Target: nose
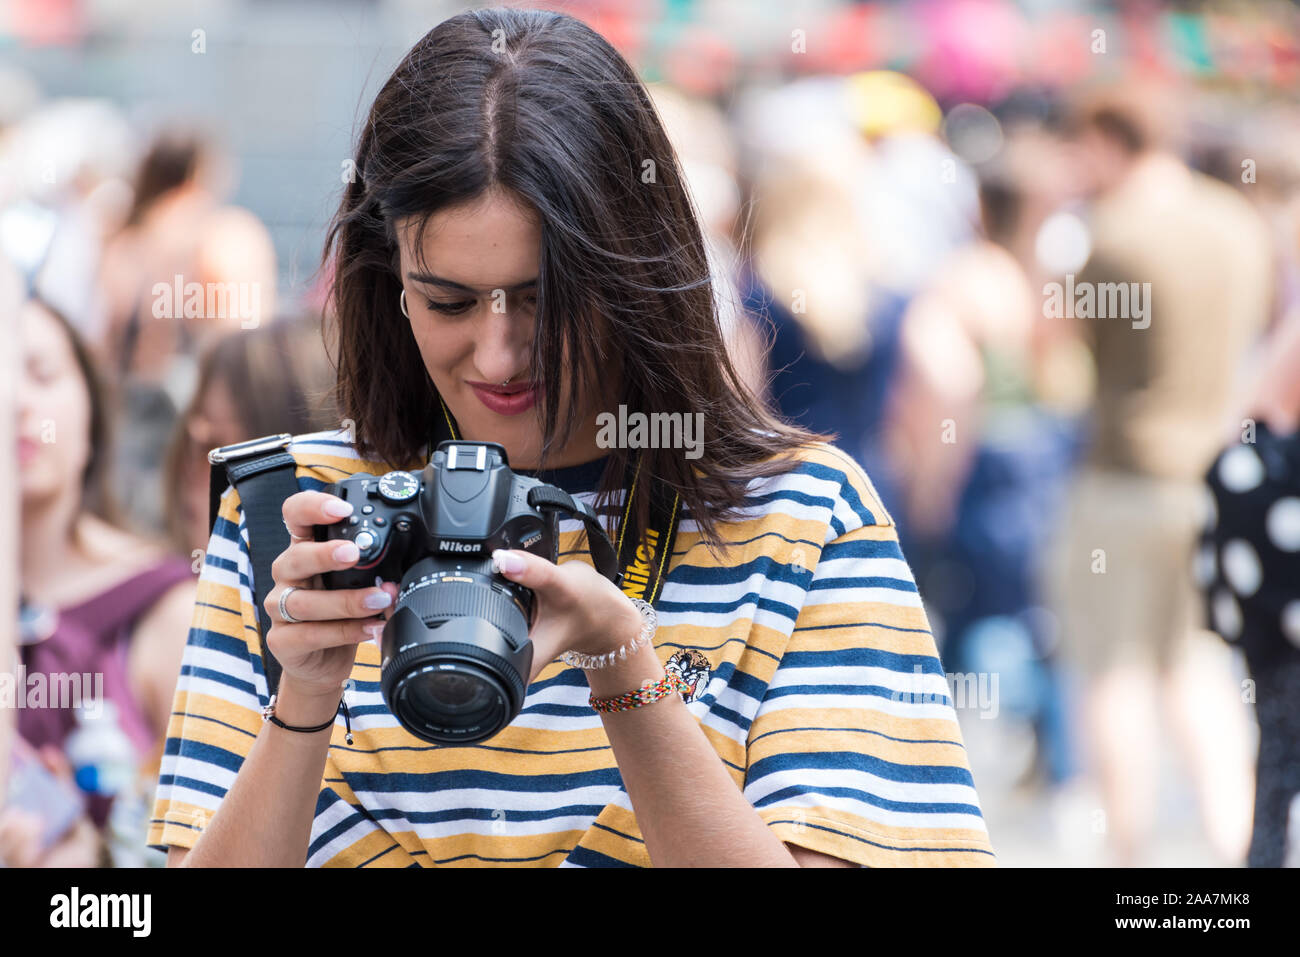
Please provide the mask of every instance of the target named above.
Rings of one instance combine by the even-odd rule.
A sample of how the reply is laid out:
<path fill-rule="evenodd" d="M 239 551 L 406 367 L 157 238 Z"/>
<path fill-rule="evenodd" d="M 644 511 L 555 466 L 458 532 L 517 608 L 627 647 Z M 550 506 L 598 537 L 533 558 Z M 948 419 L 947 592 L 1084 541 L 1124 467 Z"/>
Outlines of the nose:
<path fill-rule="evenodd" d="M 474 365 L 483 382 L 498 383 L 518 377 L 530 364 L 533 331 L 531 319 L 518 312 L 493 312 L 489 307 L 484 320 L 478 324 L 474 354 Z"/>

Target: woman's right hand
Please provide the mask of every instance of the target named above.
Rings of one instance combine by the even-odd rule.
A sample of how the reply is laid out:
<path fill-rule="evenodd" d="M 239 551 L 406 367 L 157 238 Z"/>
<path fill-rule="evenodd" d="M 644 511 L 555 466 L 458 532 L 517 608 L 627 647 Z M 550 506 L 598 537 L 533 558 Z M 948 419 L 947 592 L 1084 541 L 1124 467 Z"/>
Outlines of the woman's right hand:
<path fill-rule="evenodd" d="M 271 572 L 275 584 L 263 602 L 273 624 L 266 639 L 269 648 L 282 667 L 281 688 L 291 687 L 298 697 L 337 699 L 352 670 L 358 643 L 380 637 L 384 623 L 378 616 L 388 617 L 398 589 L 394 582 L 360 589 L 324 590 L 320 575 L 352 567 L 360 557 L 356 545 L 347 541 L 314 542 L 314 525 L 334 524 L 352 513 L 352 505 L 324 492 L 301 491 L 285 499 L 281 510 L 291 537 L 291 545 L 273 561 Z M 287 623 L 280 615 L 279 600 L 288 587 L 297 588 L 286 601 L 287 611 L 298 623 Z"/>

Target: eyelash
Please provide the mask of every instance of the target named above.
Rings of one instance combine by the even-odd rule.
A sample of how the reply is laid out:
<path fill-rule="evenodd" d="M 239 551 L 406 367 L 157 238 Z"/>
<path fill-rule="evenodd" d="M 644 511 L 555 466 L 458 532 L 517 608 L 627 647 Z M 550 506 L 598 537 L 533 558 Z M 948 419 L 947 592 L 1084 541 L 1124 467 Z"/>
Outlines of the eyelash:
<path fill-rule="evenodd" d="M 447 315 L 458 315 L 467 311 L 474 305 L 474 301 L 470 300 L 453 303 L 441 303 L 426 298 L 426 304 L 429 309 Z M 536 295 L 531 294 L 525 297 L 525 304 L 536 305 Z"/>
<path fill-rule="evenodd" d="M 426 303 L 428 308 L 434 311 L 449 315 L 457 315 L 465 312 L 473 306 L 473 301 L 463 301 L 455 303 L 441 303 L 426 299 Z"/>

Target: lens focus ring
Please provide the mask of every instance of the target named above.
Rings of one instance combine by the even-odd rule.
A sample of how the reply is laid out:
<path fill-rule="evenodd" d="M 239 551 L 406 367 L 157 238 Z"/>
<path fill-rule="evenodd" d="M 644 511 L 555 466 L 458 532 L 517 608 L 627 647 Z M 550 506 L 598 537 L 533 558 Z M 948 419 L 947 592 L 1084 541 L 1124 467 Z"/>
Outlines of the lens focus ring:
<path fill-rule="evenodd" d="M 501 629 L 515 647 L 527 636 L 528 626 L 525 617 L 514 601 L 486 583 L 457 581 L 431 584 L 415 589 L 399 601 L 398 605 L 409 608 L 427 625 L 458 617 L 481 618 Z"/>

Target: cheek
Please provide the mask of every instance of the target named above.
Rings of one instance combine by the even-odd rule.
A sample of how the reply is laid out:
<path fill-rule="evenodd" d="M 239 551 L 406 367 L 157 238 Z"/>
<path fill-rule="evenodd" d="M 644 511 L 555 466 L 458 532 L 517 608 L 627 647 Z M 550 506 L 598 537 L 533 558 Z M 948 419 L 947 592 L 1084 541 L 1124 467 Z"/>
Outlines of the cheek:
<path fill-rule="evenodd" d="M 420 322 L 411 322 L 411 330 L 423 362 L 435 384 L 450 377 L 463 358 L 472 351 L 472 341 L 459 327 L 440 327 Z M 462 324 L 465 329 L 469 324 Z"/>
<path fill-rule="evenodd" d="M 75 381 L 67 381 L 46 389 L 36 409 L 40 431 L 40 440 L 54 458 L 69 472 L 78 472 L 85 466 L 90 454 L 90 427 L 91 411 L 88 397 Z"/>

